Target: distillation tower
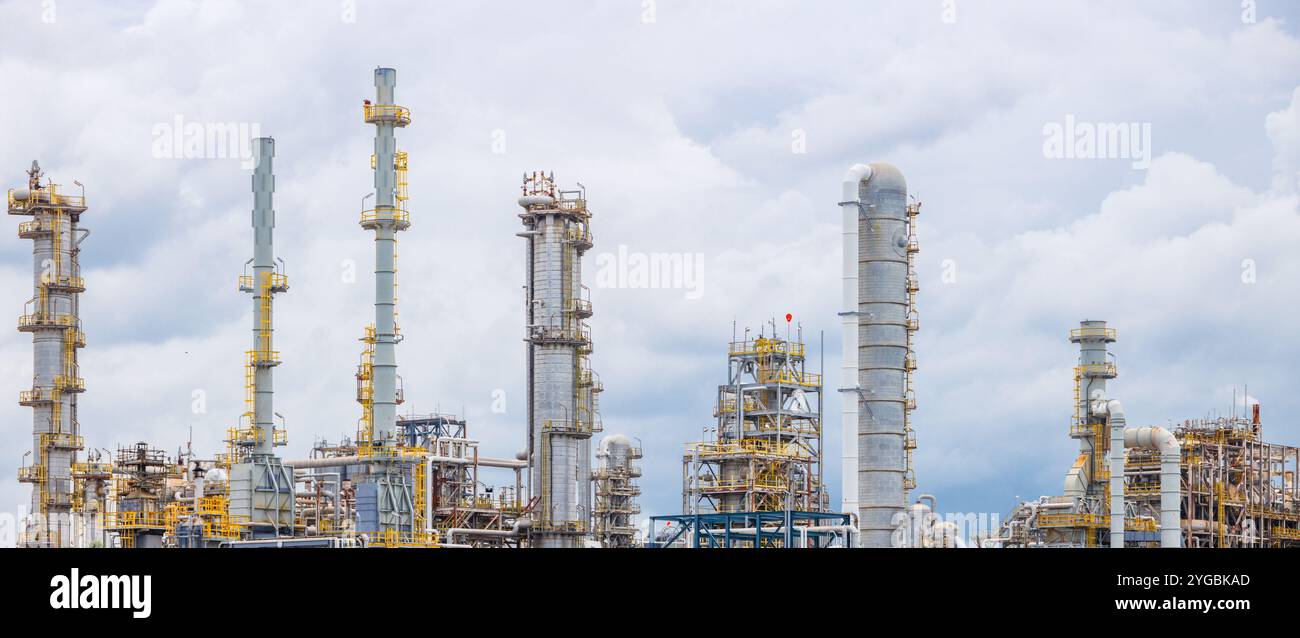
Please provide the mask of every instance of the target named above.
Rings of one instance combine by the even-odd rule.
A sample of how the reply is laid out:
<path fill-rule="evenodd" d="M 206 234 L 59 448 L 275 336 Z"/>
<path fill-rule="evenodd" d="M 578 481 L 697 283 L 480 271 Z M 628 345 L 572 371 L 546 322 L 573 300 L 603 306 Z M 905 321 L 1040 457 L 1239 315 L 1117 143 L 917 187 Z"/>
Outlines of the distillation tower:
<path fill-rule="evenodd" d="M 33 240 L 33 294 L 18 322 L 18 330 L 32 334 L 34 360 L 32 387 L 20 393 L 19 404 L 33 408 L 33 448 L 30 461 L 19 468 L 19 481 L 33 485 L 30 513 L 20 534 L 19 545 L 33 547 L 63 547 L 84 545 L 94 534 L 94 515 L 87 520 L 85 511 L 98 511 L 104 495 L 109 470 L 105 463 L 79 463 L 78 456 L 84 445 L 77 416 L 78 396 L 86 389 L 78 366 L 78 351 L 86 344 L 79 313 L 79 294 L 85 290 L 78 259 L 81 243 L 90 232 L 79 226 L 80 217 L 87 209 L 84 196 L 61 193 L 58 184 L 41 182 L 43 172 L 35 160 L 28 171 L 28 187 L 8 190 L 8 214 L 32 217 L 19 225 L 18 237 Z"/>
<path fill-rule="evenodd" d="M 905 518 L 908 491 L 916 486 L 911 464 L 915 441 L 910 416 L 916 405 L 912 375 L 917 366 L 912 339 L 919 326 L 915 297 L 919 287 L 914 261 L 919 249 L 915 228 L 921 204 L 908 202 L 906 181 L 899 170 L 886 162 L 851 166 L 844 180 L 841 205 L 843 217 L 843 355 L 842 384 L 843 463 L 842 468 L 843 511 L 858 516 L 862 547 L 891 547 L 893 535 Z"/>
<path fill-rule="evenodd" d="M 595 503 L 593 512 L 595 540 L 604 548 L 628 548 L 637 546 L 637 530 L 632 518 L 641 512 L 636 498 L 642 493 L 635 480 L 641 476 L 641 470 L 634 462 L 643 457 L 641 448 L 621 433 L 603 437 L 596 455 L 601 464 L 592 476 L 595 489 Z"/>
<path fill-rule="evenodd" d="M 596 399 L 602 387 L 588 364 L 593 345 L 585 320 L 593 314 L 589 294 L 581 280 L 581 258 L 593 245 L 585 189 L 564 191 L 557 188 L 552 175 L 534 173 L 525 176 L 519 202 L 527 247 L 526 326 L 528 405 L 528 454 L 534 517 L 530 538 L 533 547 L 578 547 L 589 534 L 591 515 L 591 435 L 602 430 Z"/>

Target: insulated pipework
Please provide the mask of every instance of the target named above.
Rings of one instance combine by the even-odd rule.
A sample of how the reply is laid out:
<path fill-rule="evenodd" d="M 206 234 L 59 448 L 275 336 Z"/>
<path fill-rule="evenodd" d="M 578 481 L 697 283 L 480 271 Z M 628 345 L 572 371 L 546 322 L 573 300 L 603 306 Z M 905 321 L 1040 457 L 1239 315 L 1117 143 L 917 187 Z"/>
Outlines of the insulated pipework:
<path fill-rule="evenodd" d="M 842 329 L 841 382 L 842 428 L 842 471 L 841 478 L 842 512 L 858 515 L 858 410 L 860 398 L 858 383 L 858 268 L 857 264 L 858 244 L 858 223 L 861 203 L 859 197 L 860 182 L 870 177 L 871 168 L 863 164 L 854 164 L 844 176 L 841 204 L 842 212 L 842 309 L 840 313 Z"/>
<path fill-rule="evenodd" d="M 1111 444 L 1109 493 L 1110 505 L 1110 547 L 1123 548 L 1125 540 L 1126 519 L 1125 498 L 1125 448 L 1140 448 L 1160 452 L 1160 511 L 1159 524 L 1160 546 L 1164 548 L 1177 548 L 1181 546 L 1181 503 L 1181 446 L 1176 437 L 1163 427 L 1155 426 L 1127 428 L 1122 404 L 1116 400 L 1093 402 L 1096 413 L 1107 415 L 1109 419 Z"/>

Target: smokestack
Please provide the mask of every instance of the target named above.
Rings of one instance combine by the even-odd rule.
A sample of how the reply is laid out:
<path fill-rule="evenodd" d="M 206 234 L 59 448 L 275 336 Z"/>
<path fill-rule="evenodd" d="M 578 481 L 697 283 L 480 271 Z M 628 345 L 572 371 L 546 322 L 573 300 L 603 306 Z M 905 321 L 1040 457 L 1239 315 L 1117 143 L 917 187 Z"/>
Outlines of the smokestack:
<path fill-rule="evenodd" d="M 252 180 L 254 203 L 252 218 L 254 239 L 253 276 L 244 290 L 253 294 L 253 349 L 249 362 L 254 368 L 254 390 L 250 418 L 253 424 L 255 436 L 252 453 L 256 455 L 272 455 L 274 445 L 273 368 L 280 363 L 279 353 L 274 350 L 272 334 L 272 316 L 273 294 L 288 290 L 284 275 L 275 272 L 273 241 L 274 218 L 273 195 L 275 188 L 273 171 L 274 143 L 273 138 L 258 138 L 253 141 L 256 163 Z"/>
<path fill-rule="evenodd" d="M 410 112 L 394 103 L 396 72 L 390 68 L 377 68 L 375 72 L 376 101 L 365 106 L 365 119 L 376 126 L 374 146 L 375 164 L 374 172 L 375 208 L 363 212 L 361 226 L 375 232 L 375 350 L 373 368 L 373 435 L 376 441 L 390 441 L 396 436 L 397 370 L 395 347 L 399 340 L 395 306 L 395 254 L 396 232 L 409 228 L 409 215 L 404 206 L 405 193 L 399 192 L 398 168 L 394 129 L 410 124 Z"/>

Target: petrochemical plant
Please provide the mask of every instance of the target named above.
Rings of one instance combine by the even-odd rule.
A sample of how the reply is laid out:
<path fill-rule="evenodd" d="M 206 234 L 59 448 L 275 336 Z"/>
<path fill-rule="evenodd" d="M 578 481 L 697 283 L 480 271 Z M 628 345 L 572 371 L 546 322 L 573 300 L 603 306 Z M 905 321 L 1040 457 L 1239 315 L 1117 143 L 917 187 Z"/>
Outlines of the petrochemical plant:
<path fill-rule="evenodd" d="M 1263 440 L 1260 404 L 1252 404 L 1249 415 L 1185 420 L 1171 430 L 1160 426 L 1128 427 L 1122 402 L 1109 396 L 1106 381 L 1117 378 L 1118 369 L 1108 346 L 1117 341 L 1117 331 L 1102 321 L 1083 321 L 1069 336 L 1079 347 L 1078 365 L 1074 368 L 1074 412 L 1068 434 L 1079 442 L 1079 453 L 1064 478 L 1063 494 L 1020 503 L 1007 518 L 998 535 L 980 539 L 986 547 L 1289 547 L 1300 546 L 1300 487 L 1295 483 L 1300 462 L 1300 448 L 1268 443 Z"/>
<path fill-rule="evenodd" d="M 641 442 L 620 434 L 605 435 L 598 402 L 604 387 L 592 367 L 591 295 L 582 278 L 582 258 L 594 247 L 586 188 L 560 188 L 552 173 L 530 172 L 523 177 L 518 214 L 526 259 L 523 333 L 527 410 L 516 455 L 485 456 L 464 418 L 446 414 L 398 415 L 407 398 L 396 358 L 402 339 L 396 295 L 398 233 L 410 229 L 408 155 L 397 147 L 396 132 L 412 124 L 411 111 L 395 102 L 396 71 L 375 70 L 376 99 L 363 102 L 363 120 L 375 127 L 372 203 L 360 213 L 360 226 L 374 239 L 374 318 L 361 330 L 355 399 L 360 408 L 355 434 L 338 440 L 314 439 L 308 459 L 284 459 L 278 452 L 290 435 L 274 406 L 274 374 L 282 359 L 274 341 L 275 301 L 291 291 L 283 260 L 275 256 L 275 140 L 253 140 L 253 253 L 237 283 L 252 302 L 251 344 L 244 352 L 244 410 L 225 434 L 225 449 L 204 455 L 186 446 L 174 457 L 149 441 L 120 445 L 112 455 L 86 451 L 77 403 L 85 389 L 77 354 L 87 343 L 79 311 L 85 196 L 52 183 L 34 161 L 25 186 L 7 191 L 8 214 L 24 216 L 17 236 L 33 241 L 33 291 L 17 327 L 33 337 L 33 384 L 19 392 L 19 404 L 32 408 L 32 446 L 17 474 L 31 489 L 31 505 L 17 543 L 22 547 L 488 547 L 621 548 L 646 547 L 952 547 L 960 534 L 952 523 L 930 522 L 938 512 L 935 497 L 919 493 L 913 468 L 918 275 L 920 203 L 910 199 L 902 172 L 887 163 L 855 164 L 845 176 L 839 203 L 843 224 L 841 403 L 841 503 L 832 503 L 824 478 L 824 369 L 813 369 L 801 326 L 768 324 L 732 337 L 704 440 L 687 444 L 681 460 L 681 513 L 640 520 Z M 1019 503 L 996 533 L 969 539 L 984 547 L 1219 547 L 1300 545 L 1300 448 L 1264 443 L 1258 404 L 1249 415 L 1186 422 L 1174 428 L 1129 426 L 1122 403 L 1107 391 L 1118 373 L 1110 350 L 1117 333 L 1103 321 L 1085 321 L 1069 335 L 1079 349 L 1071 435 L 1080 446 L 1060 494 Z"/>

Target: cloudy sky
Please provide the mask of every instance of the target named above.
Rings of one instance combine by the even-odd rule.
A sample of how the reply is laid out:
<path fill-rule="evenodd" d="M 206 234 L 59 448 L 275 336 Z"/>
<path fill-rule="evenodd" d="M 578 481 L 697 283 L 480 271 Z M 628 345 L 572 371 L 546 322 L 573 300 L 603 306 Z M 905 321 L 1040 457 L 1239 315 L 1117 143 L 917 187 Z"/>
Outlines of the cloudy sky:
<path fill-rule="evenodd" d="M 397 141 L 410 153 L 411 229 L 400 238 L 399 304 L 405 341 L 397 352 L 410 410 L 464 413 L 487 454 L 508 456 L 524 445 L 523 250 L 515 200 L 523 171 L 551 169 L 562 184 L 587 186 L 598 254 L 702 255 L 702 284 L 692 290 L 593 286 L 595 355 L 606 431 L 638 436 L 645 446 L 644 511 L 651 515 L 679 511 L 681 446 L 708 425 L 732 329 L 792 313 L 813 345 L 824 330 L 828 388 L 839 387 L 839 181 L 852 162 L 889 161 L 905 172 L 913 195 L 923 200 L 916 468 L 921 491 L 935 493 L 943 511 L 1006 512 L 1018 497 L 1058 492 L 1075 445 L 1068 437 L 1075 351 L 1065 337 L 1081 318 L 1106 319 L 1119 330 L 1117 395 L 1136 423 L 1161 424 L 1229 411 L 1235 385 L 1262 403 L 1268 439 L 1300 445 L 1300 399 L 1295 391 L 1300 260 L 1300 7 L 1288 1 L 873 2 L 610 0 L 539 2 L 116 2 L 0 1 L 0 73 L 8 87 L 0 104 L 0 183 L 18 187 L 34 157 L 57 183 L 87 185 L 84 324 L 82 431 L 97 448 L 147 440 L 174 452 L 192 433 L 196 449 L 213 453 L 242 409 L 242 357 L 250 339 L 251 305 L 234 283 L 251 251 L 249 171 L 219 148 L 192 157 L 159 141 L 177 125 L 239 124 L 277 139 L 277 253 L 287 261 L 292 290 L 277 301 L 276 407 L 289 421 L 288 457 L 304 457 L 315 437 L 336 438 L 355 429 L 354 372 L 362 326 L 372 319 L 372 241 L 356 223 L 362 196 L 371 188 L 372 127 L 361 122 L 360 100 L 373 97 L 373 67 L 398 69 L 397 100 L 415 114 Z M 16 513 L 29 497 L 14 475 L 30 440 L 30 411 L 15 402 L 32 377 L 29 335 L 0 330 L 0 418 L 0 507 Z M 1054 157 L 1047 132 L 1067 124 L 1136 126 L 1138 145 L 1088 157 Z M 11 233 L 0 244 L 0 293 L 16 317 L 31 294 L 30 244 Z M 839 397 L 827 398 L 826 476 L 839 502 Z"/>

